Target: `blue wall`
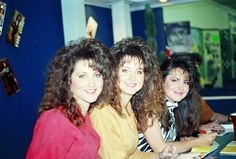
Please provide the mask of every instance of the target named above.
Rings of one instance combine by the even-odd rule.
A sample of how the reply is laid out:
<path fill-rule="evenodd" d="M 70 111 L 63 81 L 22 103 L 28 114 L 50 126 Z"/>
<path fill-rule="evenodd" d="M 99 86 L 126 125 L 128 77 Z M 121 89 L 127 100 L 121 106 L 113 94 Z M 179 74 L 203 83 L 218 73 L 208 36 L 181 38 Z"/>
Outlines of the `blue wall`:
<path fill-rule="evenodd" d="M 236 100 L 235 98 L 233 99 L 229 99 L 211 100 L 206 100 L 207 102 L 215 112 L 219 112 L 225 114 L 229 114 L 233 112 L 236 112 Z M 212 89 L 210 88 L 206 88 L 201 91 L 202 96 L 210 97 L 214 96 L 219 97 L 224 96 L 229 97 L 236 96 L 236 91 L 234 87 L 230 88 L 216 88 Z"/>
<path fill-rule="evenodd" d="M 36 115 L 37 110 L 43 91 L 44 78 L 43 74 L 49 60 L 60 47 L 63 46 L 64 41 L 62 23 L 60 0 L 52 0 L 54 1 L 46 0 L 36 1 L 22 0 L 18 1 L 8 0 L 4 0 L 7 6 L 2 36 L 0 38 L 0 58 L 7 57 L 20 86 L 21 91 L 8 97 L 5 91 L 2 83 L 0 80 L 0 122 L 1 120 L 0 129 L 0 159 L 23 159 L 32 135 L 33 127 L 37 116 Z M 10 21 L 15 9 L 21 12 L 26 17 L 23 32 L 20 43 L 19 48 L 15 48 L 6 42 L 6 35 Z"/>
<path fill-rule="evenodd" d="M 223 113 L 223 114 L 228 115 L 232 113 L 232 112 L 236 112 L 236 99 L 229 99 L 225 100 L 207 100 L 207 102 L 211 107 L 213 111 Z"/>

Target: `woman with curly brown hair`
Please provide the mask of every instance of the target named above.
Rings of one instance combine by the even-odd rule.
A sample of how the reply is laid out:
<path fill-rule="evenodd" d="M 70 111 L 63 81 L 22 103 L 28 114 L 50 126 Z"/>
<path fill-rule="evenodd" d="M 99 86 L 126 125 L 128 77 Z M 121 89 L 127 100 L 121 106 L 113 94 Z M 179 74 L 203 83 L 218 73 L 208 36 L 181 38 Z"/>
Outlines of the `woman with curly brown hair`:
<path fill-rule="evenodd" d="M 165 94 L 166 115 L 162 115 L 161 120 L 155 120 L 152 126 L 147 129 L 144 134 L 140 134 L 139 141 L 139 149 L 142 151 L 147 152 L 151 151 L 158 152 L 162 151 L 166 146 L 171 145 L 175 146 L 178 153 L 184 152 L 194 147 L 205 145 L 210 145 L 216 137 L 216 133 L 203 134 L 198 137 L 194 138 L 190 137 L 194 132 L 198 130 L 200 123 L 200 107 L 199 109 L 200 100 L 198 92 L 199 87 L 198 84 L 198 74 L 197 69 L 195 64 L 195 60 L 188 58 L 187 60 L 185 55 L 190 53 L 176 53 L 167 58 L 163 62 L 160 67 L 164 81 L 163 82 L 163 86 Z M 177 136 L 179 138 L 188 139 L 188 141 L 176 141 Z"/>
<path fill-rule="evenodd" d="M 110 58 L 109 49 L 105 47 L 102 43 L 94 39 L 82 39 L 79 43 L 76 41 L 61 49 L 59 51 L 49 66 L 47 72 L 47 77 L 45 85 L 45 91 L 39 109 L 39 117 L 36 123 L 32 140 L 27 153 L 26 159 L 63 159 L 67 158 L 72 159 L 94 159 L 98 158 L 98 151 L 100 144 L 100 137 L 93 128 L 90 120 L 89 111 L 92 107 L 105 103 L 109 100 L 109 96 L 108 92 L 111 92 L 111 78 L 109 77 L 111 73 L 111 63 L 112 59 Z"/>
<path fill-rule="evenodd" d="M 91 114 L 91 119 L 94 127 L 97 131 L 101 138 L 101 146 L 99 152 L 99 156 L 103 159 L 124 159 L 128 158 L 143 159 L 149 159 L 160 158 L 164 153 L 159 154 L 150 152 L 148 153 L 141 152 L 137 149 L 138 141 L 138 130 L 145 130 L 153 120 L 162 114 L 164 108 L 163 103 L 163 94 L 161 82 L 162 77 L 160 75 L 157 60 L 155 53 L 144 41 L 139 38 L 125 38 L 115 44 L 110 50 L 113 57 L 114 81 L 114 88 L 113 92 L 114 94 L 110 101 L 105 105 L 99 108 L 99 107 L 94 108 Z M 173 151 L 172 146 L 168 150 Z M 175 155 L 173 152 L 167 155 Z"/>

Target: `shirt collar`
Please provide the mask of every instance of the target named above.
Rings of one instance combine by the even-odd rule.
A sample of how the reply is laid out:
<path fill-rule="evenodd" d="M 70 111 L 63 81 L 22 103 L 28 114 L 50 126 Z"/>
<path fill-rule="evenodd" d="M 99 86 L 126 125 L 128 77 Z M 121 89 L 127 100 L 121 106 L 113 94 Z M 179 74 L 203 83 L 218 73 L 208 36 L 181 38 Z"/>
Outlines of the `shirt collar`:
<path fill-rule="evenodd" d="M 177 102 L 173 102 L 167 99 L 166 100 L 166 105 L 168 109 L 173 109 L 177 107 L 178 107 L 178 103 Z"/>

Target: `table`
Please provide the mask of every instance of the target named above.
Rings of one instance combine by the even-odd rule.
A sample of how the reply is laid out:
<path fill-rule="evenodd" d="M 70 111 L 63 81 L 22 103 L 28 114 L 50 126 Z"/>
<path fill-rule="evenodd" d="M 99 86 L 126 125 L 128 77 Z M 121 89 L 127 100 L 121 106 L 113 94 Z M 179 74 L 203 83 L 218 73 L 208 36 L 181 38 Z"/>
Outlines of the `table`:
<path fill-rule="evenodd" d="M 228 133 L 223 136 L 217 136 L 215 140 L 219 145 L 219 148 L 217 150 L 205 157 L 205 159 L 209 159 L 213 157 L 216 157 L 218 159 L 235 159 L 236 157 L 236 156 L 224 155 L 220 155 L 220 151 L 230 142 L 232 141 L 234 137 L 234 133 L 232 132 L 230 132 Z"/>

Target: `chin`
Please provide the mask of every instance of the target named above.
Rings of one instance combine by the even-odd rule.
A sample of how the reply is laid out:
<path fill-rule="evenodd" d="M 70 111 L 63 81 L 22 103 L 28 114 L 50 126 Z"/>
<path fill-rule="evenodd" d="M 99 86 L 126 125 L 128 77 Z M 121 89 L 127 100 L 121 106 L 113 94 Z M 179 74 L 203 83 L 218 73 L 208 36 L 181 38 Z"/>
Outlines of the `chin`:
<path fill-rule="evenodd" d="M 130 92 L 126 91 L 128 92 L 124 92 L 129 95 L 133 95 L 137 92 L 139 91 L 128 91 Z"/>
<path fill-rule="evenodd" d="M 91 98 L 86 100 L 88 104 L 89 103 L 93 103 L 96 102 L 97 98 L 98 97 L 94 98 Z"/>
<path fill-rule="evenodd" d="M 179 99 L 175 99 L 174 101 L 176 102 L 180 102 L 183 98 Z"/>

